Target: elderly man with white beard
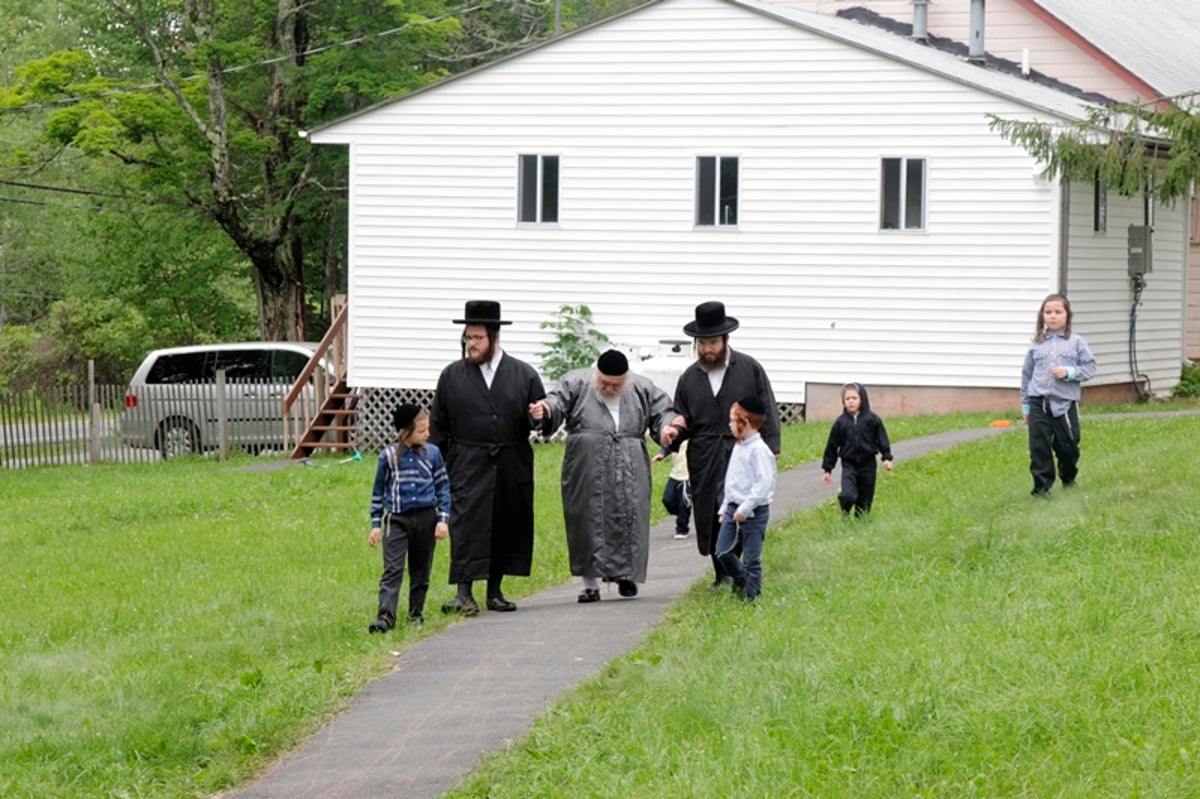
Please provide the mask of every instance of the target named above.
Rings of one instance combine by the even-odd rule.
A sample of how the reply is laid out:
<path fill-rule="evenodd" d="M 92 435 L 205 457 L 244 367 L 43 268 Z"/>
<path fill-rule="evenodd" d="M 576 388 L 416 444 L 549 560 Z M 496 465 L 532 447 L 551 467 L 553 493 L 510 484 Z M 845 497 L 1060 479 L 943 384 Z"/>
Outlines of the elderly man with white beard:
<path fill-rule="evenodd" d="M 649 524 L 652 483 L 650 461 L 645 442 L 647 432 L 657 440 L 674 415 L 669 396 L 646 377 L 630 373 L 627 357 L 617 350 L 608 350 L 599 357 L 595 366 L 568 372 L 544 399 L 530 404 L 529 414 L 547 435 L 564 423 L 568 432 L 561 482 L 571 573 L 583 579 L 579 603 L 600 601 L 599 581 L 616 582 L 621 597 L 634 597 L 646 579 L 649 548 Z"/>

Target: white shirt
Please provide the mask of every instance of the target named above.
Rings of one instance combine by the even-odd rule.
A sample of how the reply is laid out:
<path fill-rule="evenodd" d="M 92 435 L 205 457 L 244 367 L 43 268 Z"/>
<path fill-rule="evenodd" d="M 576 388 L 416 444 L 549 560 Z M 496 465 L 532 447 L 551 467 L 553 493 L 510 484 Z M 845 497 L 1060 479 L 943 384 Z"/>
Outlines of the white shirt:
<path fill-rule="evenodd" d="M 479 365 L 479 368 L 489 390 L 490 390 L 497 369 L 503 355 L 503 353 L 498 347 L 496 353 L 490 361 Z"/>

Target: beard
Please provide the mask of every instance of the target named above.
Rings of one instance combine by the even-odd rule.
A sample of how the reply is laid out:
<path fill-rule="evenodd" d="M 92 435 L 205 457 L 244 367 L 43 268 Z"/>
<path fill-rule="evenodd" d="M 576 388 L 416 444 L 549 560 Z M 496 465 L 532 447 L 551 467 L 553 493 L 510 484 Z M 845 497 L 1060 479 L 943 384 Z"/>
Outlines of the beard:
<path fill-rule="evenodd" d="M 470 345 L 465 345 L 465 358 L 472 363 L 476 365 L 482 365 L 491 361 L 495 354 L 497 345 L 495 341 L 489 339 L 484 343 L 479 344 L 474 347 Z"/>
<path fill-rule="evenodd" d="M 611 403 L 619 400 L 630 388 L 633 384 L 632 380 L 626 379 L 620 389 L 613 393 L 608 394 L 601 390 L 599 386 L 594 382 L 591 387 L 594 394 L 601 403 Z"/>
<path fill-rule="evenodd" d="M 724 367 L 728 352 L 727 345 L 723 343 L 719 351 L 712 353 L 698 353 L 698 363 L 705 372 L 712 372 Z"/>

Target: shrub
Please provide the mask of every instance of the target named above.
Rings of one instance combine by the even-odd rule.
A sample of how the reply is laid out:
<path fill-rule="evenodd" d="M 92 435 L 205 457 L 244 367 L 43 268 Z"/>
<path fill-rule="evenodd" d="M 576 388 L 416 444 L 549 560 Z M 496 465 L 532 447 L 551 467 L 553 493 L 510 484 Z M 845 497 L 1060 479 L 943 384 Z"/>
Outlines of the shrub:
<path fill-rule="evenodd" d="M 1174 388 L 1172 396 L 1176 397 L 1193 398 L 1200 397 L 1200 363 L 1185 363 L 1182 368 L 1181 378 L 1179 384 Z"/>
<path fill-rule="evenodd" d="M 610 341 L 605 334 L 594 328 L 590 309 L 585 304 L 575 306 L 563 305 L 553 314 L 552 318 L 539 324 L 541 329 L 554 331 L 554 338 L 541 353 L 543 375 L 550 380 L 557 380 L 571 370 L 588 366 L 595 362 L 601 351 L 600 347 Z"/>

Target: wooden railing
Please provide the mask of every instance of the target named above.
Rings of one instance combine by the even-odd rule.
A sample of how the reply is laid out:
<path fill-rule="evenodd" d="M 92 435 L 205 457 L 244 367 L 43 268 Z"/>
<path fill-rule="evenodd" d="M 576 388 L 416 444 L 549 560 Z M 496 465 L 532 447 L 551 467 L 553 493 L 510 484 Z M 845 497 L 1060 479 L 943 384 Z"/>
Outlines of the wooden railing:
<path fill-rule="evenodd" d="M 346 373 L 346 333 L 348 306 L 344 295 L 338 295 L 331 300 L 332 323 L 310 360 L 284 399 L 282 407 L 284 430 L 284 451 L 293 451 L 306 436 L 323 409 L 327 408 L 334 392 L 344 384 Z"/>

